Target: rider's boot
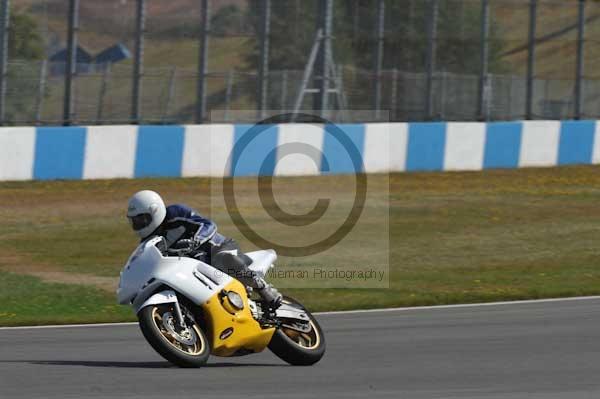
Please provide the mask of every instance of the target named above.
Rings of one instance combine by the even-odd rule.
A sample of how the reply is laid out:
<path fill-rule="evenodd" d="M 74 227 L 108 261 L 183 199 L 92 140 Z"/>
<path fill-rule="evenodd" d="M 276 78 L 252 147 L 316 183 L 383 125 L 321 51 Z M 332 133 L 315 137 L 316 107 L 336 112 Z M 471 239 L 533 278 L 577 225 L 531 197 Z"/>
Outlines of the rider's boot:
<path fill-rule="evenodd" d="M 213 255 L 213 265 L 224 271 L 228 274 L 234 276 L 247 286 L 257 291 L 262 298 L 269 306 L 273 310 L 277 308 L 281 305 L 282 299 L 281 293 L 268 283 L 255 272 L 247 267 L 253 261 L 231 253 L 223 251 Z"/>
<path fill-rule="evenodd" d="M 275 288 L 271 285 L 266 282 L 263 278 L 256 276 L 254 278 L 255 288 L 264 301 L 268 304 L 270 308 L 274 310 L 281 306 L 282 301 L 283 297 L 281 293 Z"/>

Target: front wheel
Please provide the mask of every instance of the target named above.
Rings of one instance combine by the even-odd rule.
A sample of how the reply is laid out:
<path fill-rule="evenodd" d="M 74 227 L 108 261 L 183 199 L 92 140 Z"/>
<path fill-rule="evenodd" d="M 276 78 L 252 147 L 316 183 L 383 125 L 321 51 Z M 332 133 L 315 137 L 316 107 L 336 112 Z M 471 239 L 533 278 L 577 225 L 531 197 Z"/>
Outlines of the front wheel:
<path fill-rule="evenodd" d="M 323 357 L 326 348 L 325 339 L 321 328 L 314 316 L 303 307 L 300 303 L 293 299 L 288 297 L 284 297 L 283 303 L 300 308 L 306 313 L 309 319 L 310 331 L 305 333 L 283 326 L 279 327 L 274 334 L 268 347 L 277 356 L 288 363 L 294 365 L 308 366 L 317 362 Z"/>
<path fill-rule="evenodd" d="M 210 354 L 210 348 L 206 337 L 190 311 L 184 304 L 180 303 L 181 310 L 184 315 L 185 327 L 180 326 L 175 315 L 174 304 L 161 304 L 148 306 L 142 309 L 138 314 L 140 328 L 148 343 L 164 358 L 175 365 L 186 368 L 203 366 L 207 361 Z"/>

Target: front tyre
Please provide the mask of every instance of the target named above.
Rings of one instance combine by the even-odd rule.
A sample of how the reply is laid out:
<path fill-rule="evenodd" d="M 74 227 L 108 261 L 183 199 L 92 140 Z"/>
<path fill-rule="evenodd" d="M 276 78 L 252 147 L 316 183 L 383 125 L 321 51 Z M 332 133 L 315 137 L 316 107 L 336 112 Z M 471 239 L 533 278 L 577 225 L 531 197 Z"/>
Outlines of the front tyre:
<path fill-rule="evenodd" d="M 184 316 L 186 327 L 182 328 L 177 321 L 175 314 L 174 304 L 161 304 L 148 306 L 142 309 L 138 314 L 140 328 L 144 336 L 153 349 L 170 362 L 180 367 L 190 368 L 203 366 L 207 361 L 210 354 L 210 348 L 205 335 L 189 310 L 180 302 L 181 310 Z"/>
<path fill-rule="evenodd" d="M 268 347 L 277 356 L 281 359 L 292 365 L 308 366 L 316 363 L 323 357 L 326 348 L 325 339 L 321 328 L 319 324 L 312 314 L 305 309 L 300 303 L 289 297 L 284 297 L 283 303 L 302 308 L 309 318 L 309 323 L 311 328 L 308 333 L 301 332 L 282 326 L 278 328 L 274 334 Z"/>

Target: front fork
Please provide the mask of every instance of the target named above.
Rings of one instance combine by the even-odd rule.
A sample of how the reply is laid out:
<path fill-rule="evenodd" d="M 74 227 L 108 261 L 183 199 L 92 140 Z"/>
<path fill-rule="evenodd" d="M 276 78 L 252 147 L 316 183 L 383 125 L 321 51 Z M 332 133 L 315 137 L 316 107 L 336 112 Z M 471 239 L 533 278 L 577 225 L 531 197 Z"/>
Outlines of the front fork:
<path fill-rule="evenodd" d="M 187 328 L 182 311 L 180 306 L 179 301 L 175 301 L 177 302 L 174 302 L 174 306 L 177 319 L 181 328 Z"/>
<path fill-rule="evenodd" d="M 175 311 L 175 316 L 179 325 L 183 328 L 186 328 L 184 317 L 179 302 L 176 292 L 173 290 L 164 290 L 164 291 L 156 293 L 149 298 L 141 305 L 137 309 L 137 314 L 143 308 L 150 305 L 165 304 L 172 304 Z"/>

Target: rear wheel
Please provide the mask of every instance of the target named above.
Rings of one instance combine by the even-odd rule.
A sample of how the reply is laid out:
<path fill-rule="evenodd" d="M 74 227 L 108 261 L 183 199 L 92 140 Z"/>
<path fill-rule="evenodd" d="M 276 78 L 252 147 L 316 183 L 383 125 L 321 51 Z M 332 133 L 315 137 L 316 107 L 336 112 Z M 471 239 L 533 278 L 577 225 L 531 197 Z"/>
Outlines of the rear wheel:
<path fill-rule="evenodd" d="M 191 312 L 184 304 L 180 303 L 181 310 L 184 315 L 185 327 L 180 326 L 175 315 L 174 304 L 163 304 L 147 306 L 140 311 L 138 315 L 139 323 L 142 333 L 151 346 L 164 358 L 175 365 L 182 367 L 200 367 L 206 363 L 210 354 L 210 348 L 206 337 Z"/>
<path fill-rule="evenodd" d="M 301 332 L 297 330 L 283 326 L 279 327 L 274 334 L 269 345 L 269 349 L 277 356 L 288 363 L 294 365 L 311 365 L 317 362 L 323 357 L 326 348 L 325 339 L 321 328 L 314 316 L 303 307 L 300 303 L 293 299 L 288 297 L 284 297 L 283 303 L 301 308 L 308 315 L 310 330 L 307 332 Z"/>

